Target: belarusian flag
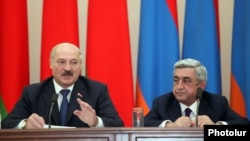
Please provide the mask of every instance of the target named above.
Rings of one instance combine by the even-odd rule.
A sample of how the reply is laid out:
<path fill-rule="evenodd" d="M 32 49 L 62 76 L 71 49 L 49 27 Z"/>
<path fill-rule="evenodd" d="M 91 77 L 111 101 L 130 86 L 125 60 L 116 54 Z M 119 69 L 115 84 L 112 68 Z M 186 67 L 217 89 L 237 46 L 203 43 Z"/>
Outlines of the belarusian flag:
<path fill-rule="evenodd" d="M 17 101 L 20 97 L 24 86 L 29 84 L 29 65 L 28 36 L 27 13 L 27 4 L 26 0 L 1 0 L 0 3 L 0 106 L 2 114 L 3 119 L 12 109 Z"/>
<path fill-rule="evenodd" d="M 50 53 L 52 47 L 59 43 L 64 42 L 69 42 L 74 44 L 78 46 L 79 42 L 78 33 L 78 25 L 77 4 L 77 0 L 44 0 L 43 7 L 42 31 L 42 39 L 41 60 L 41 80 L 42 80 L 50 76 L 51 76 L 51 71 L 49 67 L 49 63 Z"/>
<path fill-rule="evenodd" d="M 90 0 L 89 2 L 87 30 L 87 55 L 86 62 L 87 76 L 93 79 L 98 80 L 107 84 L 108 86 L 111 98 L 114 104 L 126 126 L 132 126 L 132 108 L 134 105 L 134 100 L 133 87 L 132 74 L 131 57 L 130 50 L 129 29 L 128 24 L 127 5 L 126 0 L 116 0 L 100 1 Z"/>

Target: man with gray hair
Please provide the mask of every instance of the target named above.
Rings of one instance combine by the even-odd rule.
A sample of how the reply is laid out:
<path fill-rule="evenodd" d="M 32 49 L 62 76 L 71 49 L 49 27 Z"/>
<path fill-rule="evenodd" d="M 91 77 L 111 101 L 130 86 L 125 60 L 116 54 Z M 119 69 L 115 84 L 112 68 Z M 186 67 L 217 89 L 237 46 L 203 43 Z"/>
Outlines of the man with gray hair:
<path fill-rule="evenodd" d="M 212 125 L 216 124 L 223 125 L 248 124 L 250 124 L 249 120 L 246 118 L 241 116 L 231 109 L 225 96 L 222 96 L 218 94 L 213 94 L 205 90 L 206 85 L 207 81 L 207 71 L 205 66 L 201 64 L 198 60 L 189 58 L 177 61 L 174 66 L 173 79 L 173 91 L 158 97 L 153 100 L 153 105 L 149 113 L 145 116 L 144 123 L 146 127 L 194 127 L 192 126 L 202 127 L 205 125 Z"/>
<path fill-rule="evenodd" d="M 46 128 L 46 125 L 53 125 L 53 127 L 61 126 L 80 127 L 123 127 L 124 125 L 109 95 L 108 87 L 106 84 L 93 80 L 81 75 L 82 65 L 82 55 L 79 48 L 74 44 L 64 42 L 66 43 L 60 43 L 54 46 L 51 51 L 49 63 L 50 63 L 50 68 L 52 72 L 52 76 L 41 82 L 24 87 L 22 96 L 13 109 L 2 122 L 2 128 L 31 129 Z M 53 112 L 50 117 L 51 110 L 50 112 L 52 100 L 55 103 Z"/>

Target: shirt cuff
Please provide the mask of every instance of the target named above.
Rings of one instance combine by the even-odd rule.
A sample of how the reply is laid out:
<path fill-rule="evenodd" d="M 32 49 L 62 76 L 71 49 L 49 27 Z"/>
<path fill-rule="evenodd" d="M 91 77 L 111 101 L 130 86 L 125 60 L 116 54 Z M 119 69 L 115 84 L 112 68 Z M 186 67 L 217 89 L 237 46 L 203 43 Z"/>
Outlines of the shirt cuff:
<path fill-rule="evenodd" d="M 104 127 L 104 126 L 103 122 L 101 118 L 97 116 L 98 122 L 98 124 L 94 127 L 96 128 L 100 127 Z"/>
<path fill-rule="evenodd" d="M 162 122 L 158 127 L 165 127 L 167 123 L 171 123 L 173 121 L 169 120 L 166 120 Z"/>
<path fill-rule="evenodd" d="M 22 119 L 24 120 L 21 120 L 17 126 L 16 125 L 15 129 L 23 129 L 26 123 L 27 119 Z"/>
<path fill-rule="evenodd" d="M 215 123 L 218 125 L 228 125 L 228 123 L 224 121 L 219 121 Z"/>

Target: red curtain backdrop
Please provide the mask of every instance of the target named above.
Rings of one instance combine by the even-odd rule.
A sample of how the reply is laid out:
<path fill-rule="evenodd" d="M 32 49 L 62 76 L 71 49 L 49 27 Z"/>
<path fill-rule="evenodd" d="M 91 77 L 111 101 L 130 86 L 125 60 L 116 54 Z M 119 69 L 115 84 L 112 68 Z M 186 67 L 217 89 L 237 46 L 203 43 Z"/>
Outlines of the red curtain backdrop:
<path fill-rule="evenodd" d="M 6 114 L 10 112 L 21 95 L 23 87 L 29 84 L 29 62 L 28 39 L 28 35 L 27 12 L 27 4 L 26 0 L 0 0 L 0 106 L 2 114 L 2 118 L 5 118 Z"/>
<path fill-rule="evenodd" d="M 49 61 L 51 48 L 55 45 L 62 42 L 69 42 L 74 44 L 78 46 L 79 44 L 78 29 L 77 0 L 44 0 L 43 7 L 42 28 L 42 38 L 41 59 L 41 80 L 45 79 L 46 78 L 51 75 L 51 71 L 49 67 Z"/>
<path fill-rule="evenodd" d="M 107 84 L 109 88 L 110 95 L 120 115 L 126 126 L 132 126 L 132 108 L 134 105 L 134 98 L 133 89 L 132 72 L 131 61 L 130 46 L 129 33 L 128 20 L 126 0 L 120 0 L 98 1 L 93 0 L 89 1 L 87 33 L 87 45 L 86 72 L 88 77 L 93 79 L 98 80 Z"/>

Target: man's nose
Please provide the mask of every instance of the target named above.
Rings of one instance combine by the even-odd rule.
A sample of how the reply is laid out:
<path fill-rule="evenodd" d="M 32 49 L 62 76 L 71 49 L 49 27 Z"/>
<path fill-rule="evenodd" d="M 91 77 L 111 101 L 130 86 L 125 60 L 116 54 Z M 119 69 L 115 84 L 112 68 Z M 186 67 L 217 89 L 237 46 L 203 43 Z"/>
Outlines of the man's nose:
<path fill-rule="evenodd" d="M 65 65 L 64 69 L 67 70 L 71 70 L 71 65 L 68 61 Z"/>

